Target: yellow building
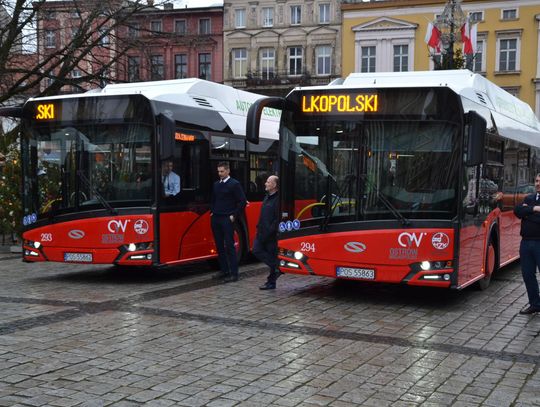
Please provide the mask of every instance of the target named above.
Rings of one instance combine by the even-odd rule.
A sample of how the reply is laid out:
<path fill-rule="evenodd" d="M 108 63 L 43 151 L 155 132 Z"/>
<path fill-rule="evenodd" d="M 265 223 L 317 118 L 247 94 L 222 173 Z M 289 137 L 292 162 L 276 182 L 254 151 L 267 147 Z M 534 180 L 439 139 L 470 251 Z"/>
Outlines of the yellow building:
<path fill-rule="evenodd" d="M 434 67 L 425 38 L 429 23 L 442 13 L 446 4 L 445 0 L 394 0 L 363 2 L 351 0 L 342 4 L 342 68 L 344 77 L 352 72 L 432 70 Z M 529 104 L 540 118 L 540 0 L 463 0 L 460 4 L 465 16 L 469 16 L 471 24 L 478 23 L 477 48 L 472 70 L 479 73 Z"/>

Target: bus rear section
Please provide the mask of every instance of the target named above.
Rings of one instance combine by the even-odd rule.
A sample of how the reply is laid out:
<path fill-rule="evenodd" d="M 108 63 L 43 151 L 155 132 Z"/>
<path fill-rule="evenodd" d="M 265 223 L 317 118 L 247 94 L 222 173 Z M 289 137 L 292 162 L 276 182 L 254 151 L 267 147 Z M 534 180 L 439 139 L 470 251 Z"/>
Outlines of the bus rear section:
<path fill-rule="evenodd" d="M 281 155 L 281 221 L 278 247 L 279 267 L 282 272 L 318 275 L 336 278 L 452 288 L 462 288 L 476 282 L 484 289 L 497 268 L 516 259 L 519 254 L 519 222 L 512 212 L 520 196 L 519 191 L 532 186 L 532 179 L 540 164 L 535 158 L 539 152 L 540 127 L 530 108 L 479 76 L 466 71 L 353 74 L 341 84 L 294 89 L 285 99 L 271 98 L 259 101 L 252 109 L 248 119 L 248 139 L 257 142 L 257 112 L 266 107 L 282 108 L 280 131 Z M 492 100 L 503 100 L 514 109 L 499 112 Z M 519 115 L 510 116 L 510 110 L 519 111 Z"/>

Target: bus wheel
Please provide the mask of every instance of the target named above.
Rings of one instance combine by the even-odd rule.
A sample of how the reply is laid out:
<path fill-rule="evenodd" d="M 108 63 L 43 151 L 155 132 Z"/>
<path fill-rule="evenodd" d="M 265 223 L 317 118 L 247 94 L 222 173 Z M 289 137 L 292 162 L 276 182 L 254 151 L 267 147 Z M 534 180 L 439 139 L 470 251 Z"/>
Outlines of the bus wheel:
<path fill-rule="evenodd" d="M 490 239 L 487 249 L 485 261 L 485 275 L 482 279 L 478 281 L 477 287 L 481 290 L 487 289 L 489 285 L 496 266 L 495 265 L 496 256 L 495 249 L 494 245 Z"/>
<path fill-rule="evenodd" d="M 242 263 L 242 261 L 246 259 L 246 236 L 244 230 L 242 226 L 236 222 L 234 226 L 234 237 L 235 247 L 237 255 L 238 264 Z"/>

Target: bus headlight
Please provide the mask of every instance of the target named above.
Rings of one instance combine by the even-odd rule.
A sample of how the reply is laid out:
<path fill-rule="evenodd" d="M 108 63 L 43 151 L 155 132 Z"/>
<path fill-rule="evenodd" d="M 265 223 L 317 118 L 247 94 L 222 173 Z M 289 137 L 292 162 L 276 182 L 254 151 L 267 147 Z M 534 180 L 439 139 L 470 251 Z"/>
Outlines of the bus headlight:
<path fill-rule="evenodd" d="M 420 268 L 425 271 L 426 271 L 431 269 L 431 263 L 428 261 L 422 261 L 420 264 Z"/>
<path fill-rule="evenodd" d="M 294 252 L 294 258 L 297 260 L 301 261 L 304 257 L 303 253 L 296 251 L 298 252 Z"/>

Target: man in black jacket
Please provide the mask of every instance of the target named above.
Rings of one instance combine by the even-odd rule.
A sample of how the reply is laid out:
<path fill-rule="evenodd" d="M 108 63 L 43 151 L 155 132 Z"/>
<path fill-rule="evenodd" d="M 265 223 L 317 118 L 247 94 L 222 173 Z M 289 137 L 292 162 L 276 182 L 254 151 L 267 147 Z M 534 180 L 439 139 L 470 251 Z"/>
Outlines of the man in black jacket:
<path fill-rule="evenodd" d="M 220 180 L 214 183 L 210 206 L 211 218 L 211 225 L 218 254 L 218 259 L 220 266 L 222 276 L 225 282 L 238 281 L 238 261 L 236 251 L 234 245 L 234 223 L 241 215 L 247 203 L 244 192 L 239 182 L 235 179 L 230 177 L 230 168 L 228 163 L 224 162 L 220 162 L 217 167 L 218 175 Z"/>
<path fill-rule="evenodd" d="M 277 270 L 277 234 L 279 219 L 278 187 L 279 180 L 277 176 L 271 174 L 265 183 L 265 189 L 267 193 L 262 203 L 259 221 L 257 225 L 257 231 L 253 247 L 253 254 L 270 268 L 270 271 L 265 284 L 259 287 L 262 290 L 276 289 L 276 281 L 280 274 L 279 270 Z"/>
<path fill-rule="evenodd" d="M 517 217 L 521 219 L 521 233 L 522 239 L 520 247 L 520 252 L 522 275 L 526 288 L 529 301 L 529 305 L 521 310 L 519 314 L 532 314 L 540 312 L 540 299 L 538 282 L 536 277 L 536 273 L 540 264 L 540 173 L 535 176 L 535 185 L 536 193 L 526 196 L 522 204 L 516 206 L 514 212 Z"/>

